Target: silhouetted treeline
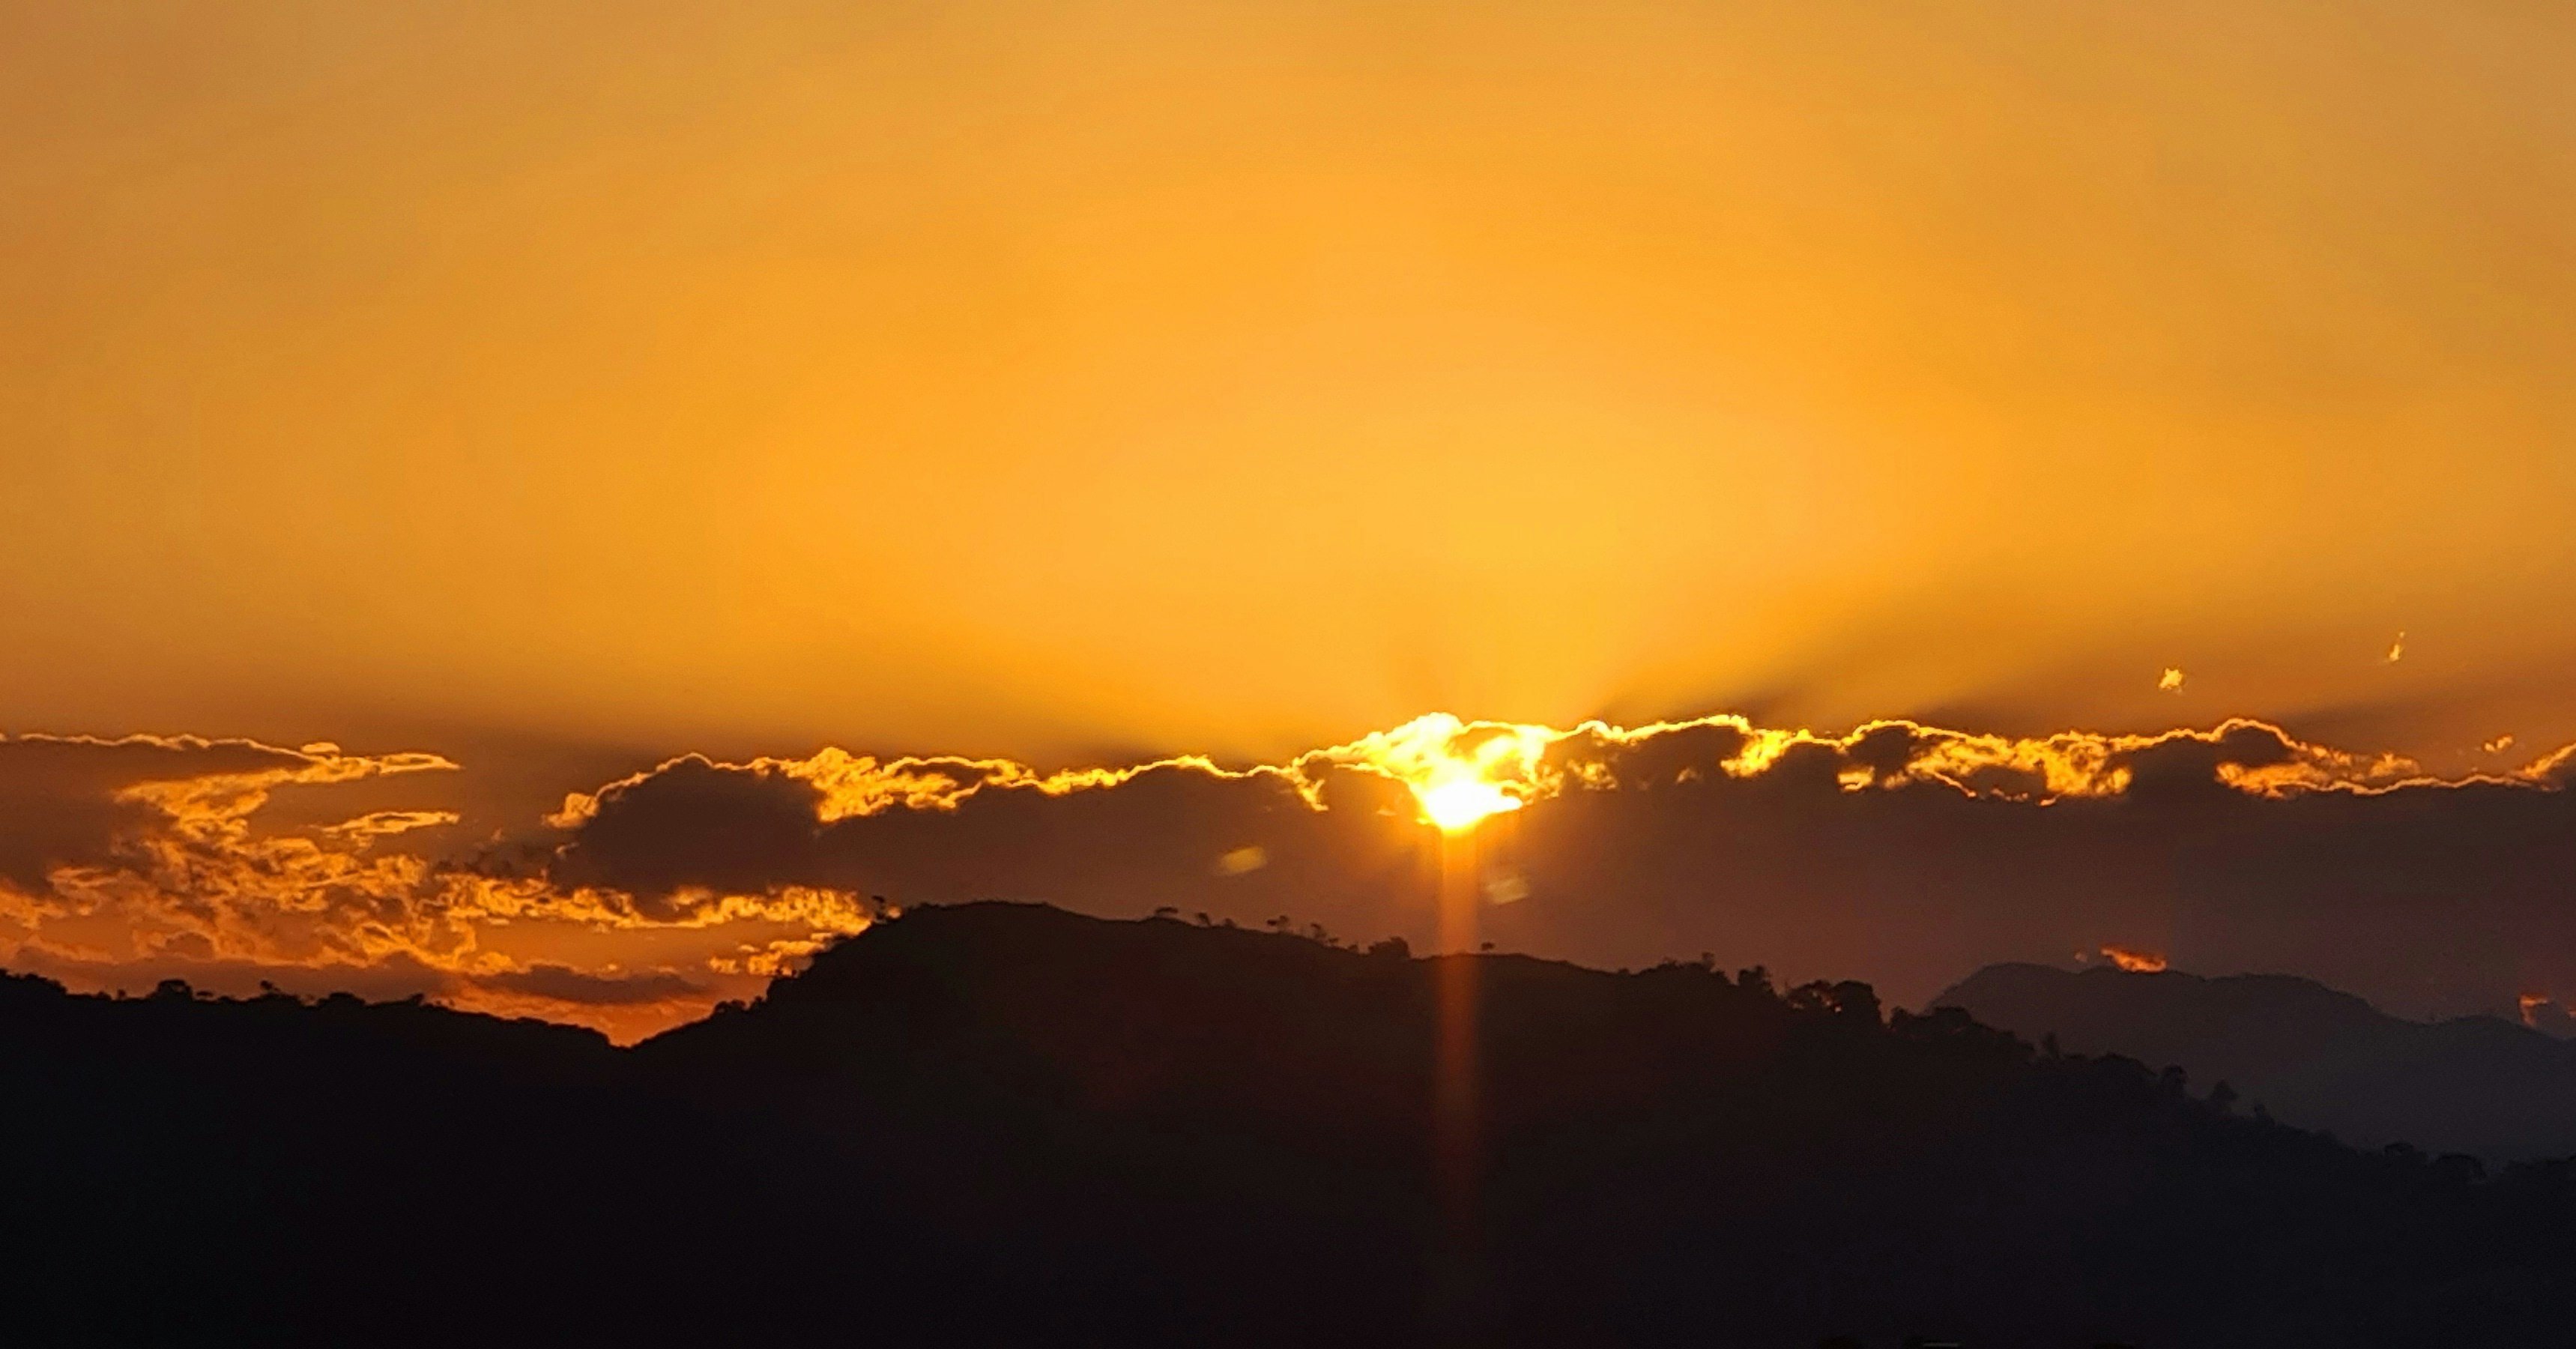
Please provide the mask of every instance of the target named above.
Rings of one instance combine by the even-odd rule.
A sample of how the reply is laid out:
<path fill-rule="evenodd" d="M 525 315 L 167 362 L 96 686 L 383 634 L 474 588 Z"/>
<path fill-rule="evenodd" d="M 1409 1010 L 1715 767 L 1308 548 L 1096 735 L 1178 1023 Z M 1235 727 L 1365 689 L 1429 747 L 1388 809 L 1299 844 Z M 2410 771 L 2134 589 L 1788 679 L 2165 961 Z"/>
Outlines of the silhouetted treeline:
<path fill-rule="evenodd" d="M 1891 1347 L 1910 1334 L 1980 1345 L 2567 1345 L 2576 1322 L 2576 1178 L 2563 1163 L 2487 1175 L 2466 1159 L 2368 1152 L 2229 1112 L 2130 1060 L 2047 1057 L 1958 1013 L 1884 1018 L 1866 985 L 1772 987 L 1693 964 L 1618 975 L 1515 957 L 1470 957 L 1481 1007 L 1475 1195 L 1463 1203 L 1436 1182 L 1432 1085 L 1439 961 L 1181 921 L 1104 922 L 1030 905 L 922 909 L 829 951 L 762 1001 L 620 1052 L 588 1033 L 401 1003 L 71 997 L 35 979 L 0 980 L 0 1087 L 14 1324 L 44 1339 L 373 1343 L 1601 1343 L 1811 1346 L 1834 1334 Z"/>

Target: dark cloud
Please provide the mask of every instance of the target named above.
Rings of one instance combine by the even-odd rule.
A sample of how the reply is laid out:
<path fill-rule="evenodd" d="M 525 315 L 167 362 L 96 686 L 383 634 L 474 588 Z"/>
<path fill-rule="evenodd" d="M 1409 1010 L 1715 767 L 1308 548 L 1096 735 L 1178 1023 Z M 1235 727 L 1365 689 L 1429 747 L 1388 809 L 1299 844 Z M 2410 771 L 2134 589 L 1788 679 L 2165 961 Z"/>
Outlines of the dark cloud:
<path fill-rule="evenodd" d="M 1796 977 L 1864 978 L 1909 1003 L 1996 959 L 2057 961 L 2112 945 L 2161 953 L 2185 970 L 2306 973 L 2408 1013 L 2516 1009 L 2518 994 L 2576 1000 L 2576 826 L 2565 751 L 2495 778 L 2436 783 L 2400 760 L 2343 754 L 2250 721 L 2160 736 L 2004 738 L 1891 721 L 1830 738 L 1716 718 L 1637 731 L 1417 724 L 1271 767 L 1229 771 L 1195 759 L 1044 776 L 1015 763 L 942 758 L 881 761 L 840 752 L 730 764 L 691 754 L 573 798 L 542 845 L 459 864 L 419 839 L 443 813 L 406 809 L 385 779 L 445 761 L 195 740 L 0 740 L 0 910 L 0 944 L 11 963 L 129 987 L 138 972 L 204 972 L 226 986 L 292 969 L 280 986 L 354 981 L 610 1026 L 622 1039 L 746 990 L 891 903 L 1036 898 L 1111 916 L 1170 908 L 1250 925 L 1288 916 L 1350 938 L 1435 943 L 1442 893 L 1481 895 L 1482 934 L 1505 947 L 1616 967 L 1708 952 Z M 1404 779 L 1464 755 L 1523 803 L 1457 840 L 1428 828 Z M 326 826 L 269 827 L 263 805 L 280 788 L 323 802 L 347 783 L 369 783 L 369 811 Z"/>
<path fill-rule="evenodd" d="M 2213 739 L 2168 738 L 2112 757 L 2114 764 L 2129 771 L 2128 798 L 2143 802 L 2208 799 L 2237 794 L 2221 779 L 2222 768 L 2261 769 L 2289 764 L 2295 757 L 2289 740 L 2277 728 L 2253 723 L 2238 723 L 2224 727 Z"/>
<path fill-rule="evenodd" d="M 703 995 L 705 987 L 676 973 L 665 971 L 634 975 L 596 975 L 560 965 L 538 964 L 527 969 L 483 977 L 476 981 L 493 988 L 563 1003 L 600 1006 L 629 1006 Z"/>
<path fill-rule="evenodd" d="M 649 914 L 668 915 L 682 889 L 759 892 L 784 883 L 819 883 L 816 853 L 824 795 L 815 785 L 768 766 L 721 767 L 693 754 L 600 791 L 596 814 L 581 827 L 577 846 L 565 850 L 554 874 L 566 885 L 607 887 L 630 893 Z"/>
<path fill-rule="evenodd" d="M 246 741 L 218 741 L 187 737 L 132 736 L 120 739 L 29 735 L 0 738 L 0 859 L 0 878 L 26 888 L 41 887 L 54 868 L 105 865 L 113 860 L 122 844 L 154 826 L 163 814 L 145 802 L 119 796 L 137 783 L 193 779 L 219 775 L 292 771 L 312 764 L 314 756 Z"/>
<path fill-rule="evenodd" d="M 1600 765 L 1607 779 L 1637 790 L 1680 781 L 1685 777 L 1722 771 L 1722 765 L 1742 754 L 1750 738 L 1745 731 L 1732 725 L 1703 723 L 1681 726 L 1667 732 L 1630 741 L 1616 740 L 1598 731 L 1582 730 L 1549 747 L 1546 761 L 1561 772 L 1588 763 Z"/>
<path fill-rule="evenodd" d="M 1898 723 L 1827 741 L 1702 723 L 1642 737 L 1587 730 L 1550 742 L 1538 765 L 1558 786 L 1484 825 L 1473 843 L 1488 895 L 1526 896 L 1484 910 L 1484 933 L 1506 947 L 1618 966 L 1707 951 L 1797 975 L 1870 978 L 1901 1000 L 1919 1000 L 1978 965 L 2000 959 L 2062 960 L 2109 943 L 2155 950 L 2200 971 L 2277 970 L 2314 975 L 2408 1012 L 2513 1009 L 2517 993 L 2576 988 L 2576 807 L 2543 779 L 2409 785 L 2402 764 L 2335 754 L 2254 722 L 2171 736 L 2007 742 Z M 987 784 L 936 803 L 819 820 L 818 793 L 774 770 L 680 761 L 669 789 L 607 793 L 563 849 L 560 878 L 611 880 L 647 897 L 706 887 L 827 886 L 909 902 L 999 897 L 1044 899 L 1103 914 L 1140 914 L 1164 905 L 1252 924 L 1284 913 L 1354 938 L 1432 939 L 1444 846 L 1401 785 L 1363 767 L 1307 759 L 1308 780 L 1165 764 L 1104 787 Z M 1253 846 L 1264 864 L 1236 870 L 1218 859 Z"/>
<path fill-rule="evenodd" d="M 1917 727 L 1903 723 L 1889 723 L 1866 728 L 1840 749 L 1843 756 L 1851 764 L 1868 769 L 1873 782 L 1901 775 L 1915 760 L 1920 732 Z"/>

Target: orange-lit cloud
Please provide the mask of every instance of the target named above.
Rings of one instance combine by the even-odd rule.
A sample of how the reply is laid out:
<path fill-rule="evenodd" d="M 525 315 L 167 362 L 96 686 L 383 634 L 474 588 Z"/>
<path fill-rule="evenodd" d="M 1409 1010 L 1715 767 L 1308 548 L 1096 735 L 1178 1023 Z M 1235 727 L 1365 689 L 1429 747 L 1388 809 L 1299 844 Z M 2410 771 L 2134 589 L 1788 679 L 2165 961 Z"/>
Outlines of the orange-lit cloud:
<path fill-rule="evenodd" d="M 175 975 L 236 989 L 263 980 L 308 992 L 350 987 L 382 994 L 425 992 L 462 1006 L 579 1020 L 632 1036 L 757 986 L 777 969 L 779 936 L 808 950 L 817 938 L 861 929 L 869 914 L 851 898 L 786 888 L 753 896 L 687 895 L 649 916 L 624 896 L 553 887 L 542 879 L 491 874 L 401 849 L 402 836 L 455 821 L 452 811 L 379 810 L 309 827 L 264 828 L 263 811 L 280 791 L 322 792 L 381 777 L 457 769 L 436 754 L 348 755 L 324 744 L 293 751 L 238 739 L 0 737 L 0 798 L 16 807 L 0 836 L 0 944 L 9 964 L 88 984 L 130 985 Z"/>
<path fill-rule="evenodd" d="M 2546 994 L 2525 993 L 2518 997 L 2517 1004 L 2521 1019 L 2525 1025 L 2559 1036 L 2576 1036 L 2576 1002 L 2565 1002 Z"/>
<path fill-rule="evenodd" d="M 1726 714 L 1629 728 L 1593 722 L 1568 729 L 1433 716 L 1274 764 L 1229 768 L 1198 757 L 1051 773 L 999 759 L 818 754 L 727 763 L 691 754 L 570 797 L 562 810 L 486 844 L 457 845 L 452 810 L 385 805 L 334 815 L 331 795 L 459 775 L 445 757 L 176 738 L 0 738 L 0 939 L 7 963 L 100 987 L 181 975 L 219 986 L 421 992 L 464 1006 L 582 1021 L 630 1038 L 740 995 L 888 905 L 994 896 L 1043 898 L 1110 913 L 1167 906 L 1255 921 L 1290 911 L 1352 934 L 1430 939 L 1426 889 L 1440 829 L 1477 834 L 1491 934 L 1530 949 L 1620 964 L 1723 946 L 1779 968 L 1883 980 L 1897 996 L 1992 958 L 2045 954 L 2087 928 L 2170 929 L 2195 969 L 2268 962 L 2370 989 L 2442 987 L 2451 1003 L 2503 1002 L 2535 981 L 2576 983 L 2576 938 L 2535 904 L 2567 847 L 2564 750 L 2512 772 L 2438 779 L 2398 756 L 2345 753 L 2249 720 L 2151 735 L 1998 736 L 1885 720 L 1838 734 L 1766 727 Z M 1511 804 L 1444 819 L 1443 792 Z M 2481 919 L 2432 900 L 2457 891 L 2494 910 Z M 2351 928 L 2413 933 L 2405 942 L 2351 943 Z"/>
<path fill-rule="evenodd" d="M 2163 749 L 2197 747 L 2228 785 L 2261 796 L 2328 790 L 2376 790 L 2429 778 L 2412 761 L 2393 755 L 2360 756 L 2301 742 L 2262 722 L 2232 719 L 2211 730 L 2128 735 L 2070 732 L 2036 739 L 1967 734 L 1905 721 L 1872 721 L 1842 736 L 1760 727 L 1733 713 L 1624 729 L 1593 721 L 1568 730 L 1516 723 L 1468 721 L 1440 712 L 1282 763 L 1231 770 L 1194 755 L 1131 766 L 1041 773 L 1012 761 L 947 757 L 876 759 L 829 747 L 801 760 L 759 758 L 731 764 L 687 755 L 590 792 L 571 794 L 547 824 L 576 831 L 599 816 L 602 800 L 675 776 L 748 775 L 812 803 L 813 818 L 824 824 L 893 811 L 952 811 L 980 795 L 1026 792 L 1049 798 L 1118 788 L 1146 775 L 1175 773 L 1273 785 L 1320 809 L 1327 775 L 1344 770 L 1380 777 L 1408 788 L 1424 821 L 1453 831 L 1569 789 L 1617 788 L 1627 752 L 1663 737 L 1714 731 L 1731 738 L 1734 752 L 1703 768 L 1739 777 L 1760 775 L 1801 745 L 1826 749 L 1850 759 L 1839 778 L 1848 789 L 1937 781 L 1969 795 L 1994 793 L 2040 800 L 2118 795 L 2129 787 L 2134 759 Z"/>
<path fill-rule="evenodd" d="M 2166 958 L 2161 954 L 2113 945 L 2103 945 L 2099 953 L 2122 971 L 2133 973 L 2151 973 L 2163 971 L 2169 966 Z"/>
<path fill-rule="evenodd" d="M 2197 968 L 2299 968 L 2408 1006 L 2510 1006 L 2511 980 L 2576 963 L 2576 937 L 2535 904 L 2570 849 L 2555 755 L 2517 771 L 2442 778 L 2397 755 L 2343 752 L 2250 720 L 2144 736 L 2075 732 L 2033 738 L 1966 733 L 1909 721 L 1876 721 L 1840 734 L 1759 726 L 1737 715 L 1629 727 L 1592 723 L 1568 729 L 1432 717 L 1268 766 L 1227 768 L 1192 759 L 1062 777 L 988 766 L 934 794 L 861 791 L 867 810 L 835 813 L 811 763 L 680 760 L 599 791 L 549 866 L 556 882 L 626 893 L 649 912 L 674 894 L 791 883 L 916 902 L 994 896 L 1042 898 L 1108 913 L 1172 907 L 1256 920 L 1291 911 L 1341 931 L 1430 941 L 1424 886 L 1438 824 L 1424 793 L 1464 782 L 1514 804 L 1473 823 L 1488 869 L 1489 933 L 1535 950 L 1621 964 L 1725 946 L 1780 967 L 1881 979 L 1901 998 L 1990 958 L 2041 958 L 2104 928 L 2187 928 L 2171 943 Z M 2404 943 L 2351 940 L 2371 924 L 2409 934 Z M 2476 915 L 2433 897 L 2470 891 Z"/>

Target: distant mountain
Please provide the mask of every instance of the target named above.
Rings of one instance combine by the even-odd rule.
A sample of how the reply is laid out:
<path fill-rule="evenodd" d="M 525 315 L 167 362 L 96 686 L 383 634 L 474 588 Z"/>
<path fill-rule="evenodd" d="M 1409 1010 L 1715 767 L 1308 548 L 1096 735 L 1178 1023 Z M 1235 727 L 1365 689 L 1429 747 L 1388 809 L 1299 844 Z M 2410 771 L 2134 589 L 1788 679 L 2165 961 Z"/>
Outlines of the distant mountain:
<path fill-rule="evenodd" d="M 1934 1005 L 1962 1008 L 1978 1021 L 2035 1041 L 2051 1035 L 2069 1053 L 2127 1055 L 2153 1066 L 2177 1065 L 2203 1087 L 2222 1081 L 2284 1122 L 2325 1130 L 2368 1148 L 2400 1141 L 2431 1152 L 2460 1152 L 2496 1160 L 2576 1155 L 2576 1044 L 2491 1016 L 2422 1023 L 2390 1016 L 2355 997 L 2304 979 L 2274 974 L 2206 978 L 2176 971 L 2132 972 L 2103 967 L 2077 972 L 2027 963 L 1986 967 L 1938 997 Z"/>
<path fill-rule="evenodd" d="M 1992 1346 L 2560 1345 L 2576 1319 L 2576 1171 L 2365 1152 L 2223 1110 L 2130 1060 L 2048 1057 L 1955 1011 L 1885 1016 L 1864 984 L 1772 986 L 1690 964 L 1616 974 L 1509 956 L 1425 958 L 1177 921 L 1105 922 L 1031 905 L 922 909 L 827 951 L 764 998 L 622 1052 L 587 1033 L 400 1004 L 204 999 L 179 986 L 130 1001 L 70 996 L 38 979 L 0 979 L 0 1229 L 13 1253 L 0 1324 L 17 1342 L 1171 1344 L 1815 1345 L 1831 1334 L 1890 1349 L 1906 1335 Z M 1477 1008 L 1472 1113 L 1441 1109 L 1442 1006 Z"/>

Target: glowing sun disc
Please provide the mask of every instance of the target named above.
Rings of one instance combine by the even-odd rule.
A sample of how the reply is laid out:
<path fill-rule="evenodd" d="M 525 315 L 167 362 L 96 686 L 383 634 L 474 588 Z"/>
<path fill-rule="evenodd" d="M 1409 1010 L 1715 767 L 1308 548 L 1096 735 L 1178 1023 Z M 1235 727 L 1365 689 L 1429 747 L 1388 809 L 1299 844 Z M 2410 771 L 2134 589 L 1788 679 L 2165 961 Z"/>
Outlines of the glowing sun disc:
<path fill-rule="evenodd" d="M 1484 819 L 1496 814 L 1520 808 L 1522 803 L 1495 784 L 1474 778 L 1458 778 L 1415 789 L 1417 798 L 1427 819 L 1445 832 L 1456 833 L 1471 829 Z"/>

